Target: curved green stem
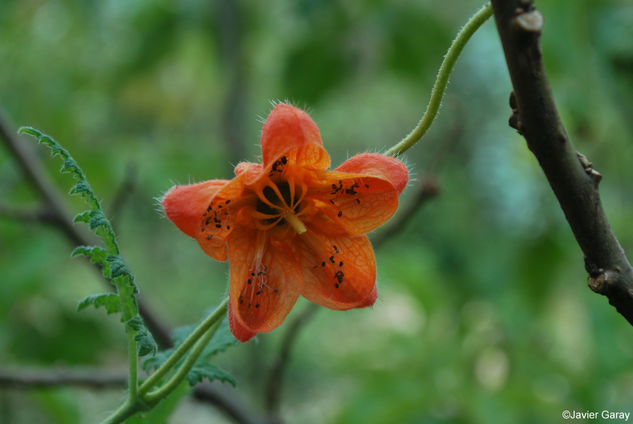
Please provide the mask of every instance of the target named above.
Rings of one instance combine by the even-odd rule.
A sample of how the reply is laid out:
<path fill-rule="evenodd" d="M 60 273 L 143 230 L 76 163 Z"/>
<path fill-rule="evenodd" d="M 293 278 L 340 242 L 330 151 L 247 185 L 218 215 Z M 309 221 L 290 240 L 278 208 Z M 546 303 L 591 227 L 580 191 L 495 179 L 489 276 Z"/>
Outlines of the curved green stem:
<path fill-rule="evenodd" d="M 418 124 L 405 138 L 385 152 L 385 154 L 396 157 L 403 153 L 415 144 L 425 133 L 429 128 L 438 112 L 451 73 L 458 58 L 466 44 L 472 36 L 484 22 L 492 16 L 492 9 L 490 4 L 488 3 L 472 16 L 462 29 L 459 32 L 449 48 L 437 74 L 436 80 L 432 89 L 431 96 L 425 112 Z"/>
<path fill-rule="evenodd" d="M 187 375 L 206 346 L 214 335 L 227 311 L 229 298 L 227 297 L 222 302 L 207 318 L 202 321 L 177 349 L 169 357 L 141 386 L 137 388 L 137 360 L 136 343 L 133 332 L 129 332 L 130 360 L 130 391 L 127 400 L 118 409 L 102 422 L 102 424 L 115 424 L 123 422 L 137 412 L 151 408 L 177 388 Z M 178 362 L 191 348 L 191 351 L 185 361 L 165 385 L 152 392 L 148 393 L 164 376 L 176 366 Z"/>
<path fill-rule="evenodd" d="M 227 312 L 229 298 L 227 296 L 223 301 L 216 309 L 213 313 L 212 313 L 199 325 L 158 369 L 139 387 L 138 392 L 141 396 L 148 392 L 151 388 L 155 386 L 161 378 L 167 374 L 177 363 L 211 327 L 222 319 Z"/>
<path fill-rule="evenodd" d="M 169 395 L 173 390 L 177 388 L 188 374 L 196 362 L 203 350 L 213 337 L 221 322 L 217 322 L 214 326 L 207 331 L 195 344 L 192 350 L 178 370 L 163 386 L 156 390 L 145 395 L 145 398 L 148 403 L 152 404 L 159 401 Z"/>
<path fill-rule="evenodd" d="M 128 418 L 140 411 L 144 409 L 144 405 L 139 402 L 138 403 L 138 399 L 132 400 L 129 397 L 118 409 L 102 422 L 101 424 L 116 424 L 124 422 Z"/>

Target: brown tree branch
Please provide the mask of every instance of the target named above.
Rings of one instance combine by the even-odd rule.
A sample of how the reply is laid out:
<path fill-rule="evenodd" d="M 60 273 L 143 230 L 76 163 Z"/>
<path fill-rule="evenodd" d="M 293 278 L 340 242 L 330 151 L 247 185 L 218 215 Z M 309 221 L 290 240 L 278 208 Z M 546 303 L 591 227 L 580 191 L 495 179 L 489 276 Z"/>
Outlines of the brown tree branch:
<path fill-rule="evenodd" d="M 372 236 L 371 239 L 374 248 L 380 247 L 384 242 L 393 237 L 402 230 L 424 203 L 437 195 L 440 189 L 437 180 L 433 177 L 427 177 L 421 181 L 414 198 L 408 203 L 404 209 L 397 214 L 386 228 Z"/>
<path fill-rule="evenodd" d="M 0 370 L 0 387 L 8 387 L 26 389 L 48 387 L 71 386 L 86 387 L 94 389 L 104 389 L 125 387 L 127 383 L 127 372 L 124 370 L 108 370 L 88 368 L 68 368 L 58 367 L 56 368 L 24 369 L 4 369 Z"/>
<path fill-rule="evenodd" d="M 108 216 L 114 227 L 124 205 L 134 191 L 136 183 L 137 173 L 138 173 L 136 165 L 130 161 L 126 167 L 123 179 L 116 190 L 108 210 Z"/>
<path fill-rule="evenodd" d="M 243 45 L 243 12 L 241 2 L 233 0 L 221 0 L 216 3 L 216 12 L 217 20 L 214 25 L 218 28 L 218 53 L 224 69 L 227 82 L 223 102 L 222 121 L 221 119 L 223 137 L 225 141 L 230 158 L 231 163 L 235 164 L 243 159 L 246 145 L 244 140 L 245 134 L 243 125 L 248 91 L 248 84 L 246 76 L 246 63 Z"/>
<path fill-rule="evenodd" d="M 42 223 L 52 225 L 57 225 L 57 217 L 51 213 L 46 207 L 38 207 L 30 209 L 21 209 L 0 203 L 0 217 L 25 222 L 31 222 Z"/>
<path fill-rule="evenodd" d="M 589 276 L 588 282 L 591 289 L 606 296 L 611 304 L 633 325 L 633 270 L 607 219 L 602 206 L 598 189 L 601 176 L 584 157 L 576 152 L 567 135 L 559 116 L 545 72 L 539 40 L 543 26 L 543 17 L 533 6 L 531 0 L 492 0 L 495 19 L 503 47 L 514 91 L 509 102 L 513 111 L 509 124 L 525 137 L 529 148 L 536 157 L 552 188 L 580 247 L 584 253 L 586 266 Z"/>

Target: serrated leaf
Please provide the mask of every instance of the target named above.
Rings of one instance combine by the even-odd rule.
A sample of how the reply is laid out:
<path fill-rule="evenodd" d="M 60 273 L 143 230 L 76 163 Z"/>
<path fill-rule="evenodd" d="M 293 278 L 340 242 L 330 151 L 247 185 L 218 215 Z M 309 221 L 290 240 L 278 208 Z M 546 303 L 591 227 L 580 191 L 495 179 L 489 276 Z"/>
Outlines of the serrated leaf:
<path fill-rule="evenodd" d="M 71 189 L 71 194 L 80 195 L 89 205 L 91 209 L 75 216 L 74 222 L 86 222 L 103 240 L 107 249 L 112 254 L 118 254 L 119 250 L 111 223 L 104 214 L 99 200 L 92 189 L 84 173 L 70 153 L 51 137 L 32 127 L 21 127 L 18 132 L 22 134 L 28 134 L 37 138 L 40 143 L 47 145 L 50 149 L 53 156 L 60 156 L 64 159 L 61 171 L 65 173 L 71 173 L 78 182 Z"/>
<path fill-rule="evenodd" d="M 131 274 L 129 270 L 122 259 L 119 255 L 109 255 L 105 260 L 110 264 L 111 268 L 112 278 L 115 278 L 123 276 L 130 276 Z"/>
<path fill-rule="evenodd" d="M 69 193 L 72 195 L 87 193 L 87 192 L 91 191 L 91 187 L 89 185 L 86 181 L 79 181 L 70 189 Z"/>
<path fill-rule="evenodd" d="M 31 127 L 21 127 L 18 132 L 36 137 L 40 143 L 47 145 L 50 149 L 53 156 L 59 156 L 64 160 L 60 172 L 71 173 L 78 182 L 69 190 L 72 195 L 80 195 L 83 199 L 89 205 L 90 209 L 75 216 L 74 222 L 85 222 L 100 237 L 104 244 L 104 248 L 84 246 L 80 246 L 73 251 L 73 256 L 80 255 L 88 256 L 92 261 L 101 264 L 104 276 L 110 279 L 117 288 L 119 295 L 101 295 L 91 296 L 85 299 L 80 303 L 79 308 L 83 309 L 89 305 L 104 306 L 107 311 L 122 311 L 122 319 L 126 324 L 126 329 L 135 333 L 135 339 L 138 343 L 138 351 L 141 356 L 156 352 L 157 348 L 155 341 L 138 314 L 138 309 L 135 294 L 139 292 L 134 282 L 134 276 L 122 260 L 114 231 L 110 222 L 103 210 L 100 202 L 89 183 L 83 171 L 67 150 L 51 137 Z"/>
<path fill-rule="evenodd" d="M 211 382 L 215 380 L 222 382 L 228 382 L 234 387 L 237 385 L 236 381 L 234 377 L 224 370 L 215 365 L 209 363 L 205 361 L 198 361 L 188 374 L 187 379 L 190 385 L 193 386 L 197 383 L 201 382 L 206 378 Z"/>
<path fill-rule="evenodd" d="M 71 253 L 71 257 L 81 256 L 85 256 L 89 258 L 92 262 L 97 263 L 102 265 L 106 265 L 106 258 L 109 256 L 106 250 L 100 247 L 94 246 L 77 246 Z"/>
<path fill-rule="evenodd" d="M 136 332 L 136 334 L 134 338 L 137 342 L 138 353 L 140 357 L 150 354 L 155 354 L 158 348 L 154 338 L 146 327 L 142 319 L 139 315 L 137 315 L 126 322 L 126 326 L 130 329 Z"/>
<path fill-rule="evenodd" d="M 121 278 L 125 278 L 124 282 L 129 285 L 133 289 L 129 292 L 130 296 L 130 301 L 134 301 L 133 295 L 138 293 L 138 288 L 135 283 L 135 280 L 133 275 L 123 260 L 119 255 L 110 255 L 105 259 L 108 265 L 110 275 L 113 280 Z"/>
<path fill-rule="evenodd" d="M 78 214 L 73 218 L 73 222 L 77 223 L 80 222 L 88 223 L 90 220 L 91 215 L 91 211 L 87 210 Z"/>
<path fill-rule="evenodd" d="M 158 369 L 169 357 L 174 350 L 173 347 L 165 350 L 157 352 L 156 354 L 144 360 L 142 366 L 144 370 L 148 373 L 155 369 Z"/>
<path fill-rule="evenodd" d="M 100 226 L 109 226 L 110 222 L 105 215 L 102 210 L 98 209 L 90 211 L 90 216 L 89 225 L 92 230 Z"/>
<path fill-rule="evenodd" d="M 109 293 L 105 294 L 100 294 L 88 296 L 79 302 L 77 309 L 79 312 L 89 306 L 93 306 L 96 308 L 103 306 L 106 310 L 106 313 L 109 314 L 117 313 L 121 312 L 121 304 L 120 299 L 118 295 L 113 293 Z"/>

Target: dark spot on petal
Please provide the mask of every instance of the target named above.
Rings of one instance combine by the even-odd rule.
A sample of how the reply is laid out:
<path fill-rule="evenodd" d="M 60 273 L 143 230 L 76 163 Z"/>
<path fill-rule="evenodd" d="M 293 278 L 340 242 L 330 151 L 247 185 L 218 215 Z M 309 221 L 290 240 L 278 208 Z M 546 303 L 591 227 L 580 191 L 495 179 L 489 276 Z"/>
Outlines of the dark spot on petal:
<path fill-rule="evenodd" d="M 260 304 L 258 303 L 254 306 L 257 308 L 261 307 L 260 306 Z"/>
<path fill-rule="evenodd" d="M 342 217 L 342 211 L 338 211 L 338 214 L 337 215 L 339 218 Z"/>

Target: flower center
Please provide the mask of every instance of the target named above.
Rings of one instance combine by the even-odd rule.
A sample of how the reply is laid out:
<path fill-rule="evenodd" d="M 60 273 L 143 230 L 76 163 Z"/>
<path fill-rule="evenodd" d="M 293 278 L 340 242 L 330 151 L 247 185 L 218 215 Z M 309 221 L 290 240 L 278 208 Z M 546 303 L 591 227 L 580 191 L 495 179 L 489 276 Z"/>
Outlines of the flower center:
<path fill-rule="evenodd" d="M 259 224 L 260 229 L 265 230 L 288 223 L 298 234 L 305 233 L 307 230 L 304 224 L 298 217 L 301 213 L 300 205 L 306 191 L 306 187 L 301 187 L 299 191 L 293 180 L 285 181 L 280 181 L 275 183 L 269 180 L 262 190 L 257 192 L 258 197 L 256 206 L 256 210 L 259 214 L 260 220 Z"/>

